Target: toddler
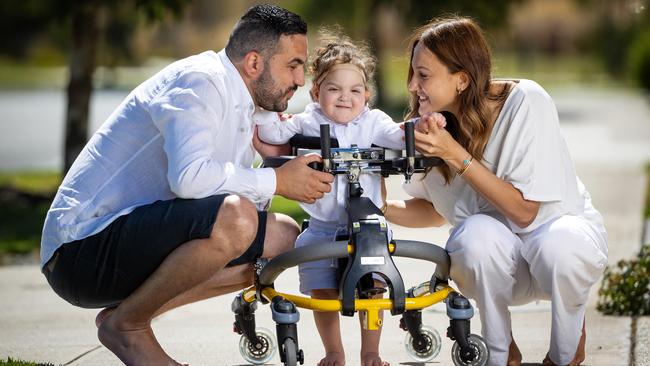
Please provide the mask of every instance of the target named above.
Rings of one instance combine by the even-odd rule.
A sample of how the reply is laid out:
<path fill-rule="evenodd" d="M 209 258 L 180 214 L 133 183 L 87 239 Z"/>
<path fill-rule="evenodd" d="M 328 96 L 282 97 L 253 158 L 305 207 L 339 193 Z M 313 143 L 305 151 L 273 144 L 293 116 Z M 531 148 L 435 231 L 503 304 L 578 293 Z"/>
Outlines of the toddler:
<path fill-rule="evenodd" d="M 403 132 L 398 124 L 382 111 L 367 107 L 371 92 L 370 83 L 376 63 L 365 47 L 355 45 L 346 37 L 339 37 L 316 50 L 316 56 L 310 67 L 313 83 L 310 94 L 314 102 L 308 105 L 303 113 L 292 116 L 286 120 L 258 121 L 258 132 L 261 140 L 273 144 L 285 144 L 294 135 L 319 136 L 321 124 L 329 124 L 331 137 L 337 139 L 341 149 L 356 145 L 360 148 L 369 148 L 372 144 L 393 149 L 404 149 Z M 310 216 L 310 226 L 297 238 L 296 247 L 331 244 L 338 233 L 346 233 L 347 217 L 345 209 L 347 181 L 346 176 L 338 175 L 333 184 L 332 190 L 314 204 L 300 204 Z M 300 291 L 316 299 L 338 299 L 337 259 L 304 263 L 299 266 Z M 345 365 L 345 357 L 340 331 L 339 315 L 335 312 L 316 312 L 314 318 L 326 352 L 325 357 L 319 362 L 319 366 Z M 361 364 L 365 366 L 381 366 L 389 364 L 381 360 L 378 352 L 381 328 L 376 331 L 362 329 Z M 377 207 L 385 208 L 381 193 L 380 178 L 377 174 L 361 174 L 360 183 L 364 190 L 363 196 L 369 197 Z"/>

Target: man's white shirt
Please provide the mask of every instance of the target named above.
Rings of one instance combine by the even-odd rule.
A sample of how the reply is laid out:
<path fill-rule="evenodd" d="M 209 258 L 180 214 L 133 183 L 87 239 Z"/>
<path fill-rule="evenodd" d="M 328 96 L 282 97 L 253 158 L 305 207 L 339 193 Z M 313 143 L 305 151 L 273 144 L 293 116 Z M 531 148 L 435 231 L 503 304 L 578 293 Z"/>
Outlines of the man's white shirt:
<path fill-rule="evenodd" d="M 260 208 L 266 207 L 276 188 L 275 172 L 272 168 L 252 169 L 255 153 L 252 144 L 255 116 L 271 113 L 255 109 L 253 100 L 240 75 L 223 50 L 218 53 L 209 51 L 174 62 L 133 90 L 91 138 L 63 180 L 45 220 L 41 245 L 41 267 L 45 264 L 62 244 L 81 239 L 99 232 L 119 217 L 129 213 L 136 208 L 156 201 L 177 198 L 202 198 L 217 194 L 232 193 L 248 198 Z"/>

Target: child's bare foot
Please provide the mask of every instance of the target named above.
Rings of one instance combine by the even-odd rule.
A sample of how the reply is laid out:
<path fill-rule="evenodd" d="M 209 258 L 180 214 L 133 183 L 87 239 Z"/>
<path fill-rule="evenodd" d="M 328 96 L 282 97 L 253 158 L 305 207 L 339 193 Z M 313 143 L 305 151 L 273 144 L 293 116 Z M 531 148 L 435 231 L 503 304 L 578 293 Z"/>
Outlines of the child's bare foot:
<path fill-rule="evenodd" d="M 522 361 L 522 355 L 514 339 L 513 338 L 509 347 L 509 351 L 507 363 L 507 366 L 520 366 Z"/>
<path fill-rule="evenodd" d="M 364 366 L 389 366 L 389 363 L 382 361 L 378 353 L 374 352 L 368 352 L 366 353 L 361 355 L 361 365 Z"/>
<path fill-rule="evenodd" d="M 586 344 L 586 332 L 584 322 L 582 332 L 582 333 L 574 358 L 567 366 L 578 366 L 585 360 L 586 356 L 585 346 Z M 546 356 L 542 362 L 543 366 L 558 366 L 554 364 L 547 352 Z"/>
<path fill-rule="evenodd" d="M 125 365 L 164 365 L 177 366 L 182 365 L 168 356 L 157 341 L 150 326 L 148 325 L 140 327 L 126 327 L 118 321 L 115 316 L 107 316 L 101 323 L 98 330 L 98 337 L 101 343 L 117 356 Z"/>
<path fill-rule="evenodd" d="M 99 328 L 104 321 L 105 320 L 112 314 L 115 309 L 115 307 L 107 307 L 100 311 L 97 315 L 95 321 L 96 327 Z"/>
<path fill-rule="evenodd" d="M 345 364 L 345 357 L 344 353 L 340 352 L 327 352 L 324 358 L 319 361 L 318 366 L 344 366 Z"/>

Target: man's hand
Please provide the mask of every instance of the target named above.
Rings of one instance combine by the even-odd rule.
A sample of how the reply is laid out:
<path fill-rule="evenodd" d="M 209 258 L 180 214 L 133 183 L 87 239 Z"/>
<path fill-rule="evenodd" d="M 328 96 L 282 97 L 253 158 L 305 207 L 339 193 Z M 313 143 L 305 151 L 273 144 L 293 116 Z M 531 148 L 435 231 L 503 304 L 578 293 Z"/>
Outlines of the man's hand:
<path fill-rule="evenodd" d="M 264 142 L 259 139 L 258 134 L 258 128 L 259 127 L 255 126 L 254 134 L 252 139 L 253 145 L 256 151 L 261 155 L 263 159 L 267 157 L 274 156 L 278 156 L 287 155 L 291 153 L 291 148 L 289 144 L 277 145 L 269 144 Z"/>
<path fill-rule="evenodd" d="M 322 198 L 324 194 L 331 191 L 331 184 L 334 180 L 334 176 L 330 174 L 315 170 L 307 165 L 312 162 L 319 162 L 323 159 L 317 154 L 308 154 L 306 155 L 297 157 L 278 168 L 275 168 L 276 178 L 276 194 L 283 196 L 289 199 L 307 203 L 314 203 L 317 199 Z"/>

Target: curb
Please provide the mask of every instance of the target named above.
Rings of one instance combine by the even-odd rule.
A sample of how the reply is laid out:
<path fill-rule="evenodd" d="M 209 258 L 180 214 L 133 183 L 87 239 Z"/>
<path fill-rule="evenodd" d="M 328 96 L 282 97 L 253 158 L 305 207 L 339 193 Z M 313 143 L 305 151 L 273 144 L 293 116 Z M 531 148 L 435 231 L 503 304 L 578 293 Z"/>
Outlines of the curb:
<path fill-rule="evenodd" d="M 633 345 L 634 349 L 632 363 L 631 361 L 632 366 L 650 366 L 650 316 L 633 318 Z"/>

